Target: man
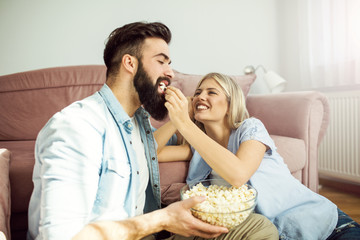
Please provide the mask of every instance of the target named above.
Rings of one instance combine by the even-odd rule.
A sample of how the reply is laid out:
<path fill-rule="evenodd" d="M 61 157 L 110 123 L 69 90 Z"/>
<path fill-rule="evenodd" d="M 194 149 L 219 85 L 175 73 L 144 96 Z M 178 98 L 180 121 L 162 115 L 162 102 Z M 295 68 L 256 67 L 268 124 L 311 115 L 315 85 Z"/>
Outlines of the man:
<path fill-rule="evenodd" d="M 159 85 L 169 85 L 174 74 L 170 66 L 171 61 L 168 46 L 171 39 L 171 31 L 162 23 L 145 23 L 137 22 L 115 29 L 110 35 L 104 51 L 104 59 L 107 69 L 106 82 L 100 91 L 89 97 L 72 104 L 53 116 L 39 133 L 35 148 L 36 161 L 33 174 L 34 188 L 29 207 L 29 226 L 28 239 L 114 239 L 140 239 L 158 232 L 164 230 L 185 236 L 216 237 L 229 231 L 225 228 L 209 225 L 193 217 L 188 209 L 204 200 L 199 197 L 175 203 L 160 210 L 160 188 L 158 164 L 156 154 L 156 144 L 150 127 L 149 114 L 156 119 L 162 119 L 167 113 L 165 106 L 164 88 Z"/>

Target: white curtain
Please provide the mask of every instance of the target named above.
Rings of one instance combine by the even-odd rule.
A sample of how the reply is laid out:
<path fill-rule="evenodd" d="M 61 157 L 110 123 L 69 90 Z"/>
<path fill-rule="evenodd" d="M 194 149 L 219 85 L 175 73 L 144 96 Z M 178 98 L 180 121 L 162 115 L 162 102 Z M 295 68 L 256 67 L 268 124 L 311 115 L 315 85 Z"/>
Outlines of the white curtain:
<path fill-rule="evenodd" d="M 351 86 L 360 84 L 360 0 L 298 0 L 300 63 L 300 70 L 301 74 L 302 88 L 324 88 L 344 86 Z"/>

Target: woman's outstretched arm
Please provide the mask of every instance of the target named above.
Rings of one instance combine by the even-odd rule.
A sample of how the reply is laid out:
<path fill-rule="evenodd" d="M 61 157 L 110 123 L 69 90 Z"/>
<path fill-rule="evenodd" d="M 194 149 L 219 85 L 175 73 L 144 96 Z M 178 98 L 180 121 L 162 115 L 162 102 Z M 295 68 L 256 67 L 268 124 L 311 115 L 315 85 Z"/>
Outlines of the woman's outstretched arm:
<path fill-rule="evenodd" d="M 183 138 L 171 121 L 169 121 L 163 125 L 154 132 L 154 137 L 157 143 L 157 151 L 158 161 L 161 162 L 182 161 L 186 161 L 191 159 L 192 155 L 191 149 L 189 144 L 185 143 L 181 144 Z M 170 138 L 175 134 L 177 134 L 178 140 L 178 145 L 169 145 L 171 146 L 166 145 Z M 190 116 L 194 115 L 192 111 L 188 113 Z M 188 99 L 192 99 L 189 96 Z"/>
<path fill-rule="evenodd" d="M 240 186 L 248 181 L 258 168 L 263 158 L 266 148 L 264 144 L 255 140 L 250 140 L 241 144 L 236 154 L 234 154 L 230 151 L 211 138 L 193 123 L 189 117 L 187 108 L 188 104 L 186 97 L 178 89 L 169 87 L 166 96 L 167 101 L 165 104 L 169 112 L 170 119 L 172 123 L 193 148 L 194 147 L 197 151 L 208 164 L 214 170 L 227 181 L 234 186 Z"/>

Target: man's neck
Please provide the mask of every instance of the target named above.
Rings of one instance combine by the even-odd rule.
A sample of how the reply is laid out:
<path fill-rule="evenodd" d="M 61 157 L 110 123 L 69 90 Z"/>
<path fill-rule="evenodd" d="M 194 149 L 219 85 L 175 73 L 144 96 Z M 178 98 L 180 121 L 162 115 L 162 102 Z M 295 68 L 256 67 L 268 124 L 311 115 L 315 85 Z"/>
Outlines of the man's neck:
<path fill-rule="evenodd" d="M 126 80 L 118 78 L 106 82 L 109 87 L 110 88 L 117 99 L 122 106 L 124 110 L 130 117 L 134 116 L 134 115 L 136 111 L 141 105 L 139 98 L 132 81 L 128 79 Z"/>

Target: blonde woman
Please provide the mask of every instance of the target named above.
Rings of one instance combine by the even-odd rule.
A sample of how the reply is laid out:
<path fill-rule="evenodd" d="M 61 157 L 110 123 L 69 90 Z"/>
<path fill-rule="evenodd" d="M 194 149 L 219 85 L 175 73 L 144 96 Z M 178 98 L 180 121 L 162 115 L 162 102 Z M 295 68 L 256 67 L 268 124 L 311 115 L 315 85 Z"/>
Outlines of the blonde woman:
<path fill-rule="evenodd" d="M 276 151 L 276 146 L 261 121 L 255 118 L 250 118 L 246 108 L 244 96 L 241 89 L 230 77 L 217 73 L 209 73 L 200 80 L 189 107 L 187 99 L 177 88 L 169 87 L 166 92 L 166 107 L 169 111 L 170 121 L 154 133 L 159 144 L 158 155 L 159 161 L 172 161 L 191 160 L 187 178 L 187 182 L 196 181 L 219 176 L 235 187 L 248 183 L 258 190 L 258 203 L 255 211 L 265 216 L 274 223 L 278 230 L 280 239 L 343 239 L 338 237 L 342 234 L 353 234 L 359 236 L 359 225 L 338 209 L 332 202 L 308 189 L 292 176 L 282 158 Z M 166 142 L 177 130 L 188 143 L 182 145 L 174 146 L 165 146 Z M 346 228 L 337 228 L 344 223 Z"/>

